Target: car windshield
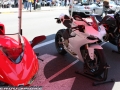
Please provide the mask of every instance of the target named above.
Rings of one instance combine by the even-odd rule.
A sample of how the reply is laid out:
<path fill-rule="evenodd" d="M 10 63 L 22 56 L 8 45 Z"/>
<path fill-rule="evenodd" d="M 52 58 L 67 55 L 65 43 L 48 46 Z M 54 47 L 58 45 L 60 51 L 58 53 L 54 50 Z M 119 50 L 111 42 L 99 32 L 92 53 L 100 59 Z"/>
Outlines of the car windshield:
<path fill-rule="evenodd" d="M 113 1 L 108 2 L 111 4 L 115 4 L 115 2 Z"/>
<path fill-rule="evenodd" d="M 80 2 L 84 5 L 86 5 L 93 4 L 88 0 L 83 0 Z"/>

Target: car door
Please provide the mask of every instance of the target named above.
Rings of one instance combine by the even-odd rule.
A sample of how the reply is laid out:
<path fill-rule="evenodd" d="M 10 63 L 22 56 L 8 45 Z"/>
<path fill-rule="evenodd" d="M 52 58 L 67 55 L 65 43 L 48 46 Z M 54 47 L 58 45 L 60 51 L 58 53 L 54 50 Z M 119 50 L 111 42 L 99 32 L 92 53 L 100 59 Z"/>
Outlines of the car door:
<path fill-rule="evenodd" d="M 117 3 L 116 11 L 117 13 L 120 9 L 120 5 L 118 4 Z"/>

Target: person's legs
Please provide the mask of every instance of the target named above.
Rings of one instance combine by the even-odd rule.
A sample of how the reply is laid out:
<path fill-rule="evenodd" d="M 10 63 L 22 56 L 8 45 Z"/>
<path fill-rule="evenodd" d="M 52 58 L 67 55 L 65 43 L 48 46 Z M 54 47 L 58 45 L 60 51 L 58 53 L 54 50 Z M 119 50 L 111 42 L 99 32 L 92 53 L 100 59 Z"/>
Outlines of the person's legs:
<path fill-rule="evenodd" d="M 27 2 L 27 11 L 29 8 L 29 2 Z"/>
<path fill-rule="evenodd" d="M 27 2 L 25 0 L 24 5 L 24 9 L 28 8 L 27 7 Z"/>
<path fill-rule="evenodd" d="M 49 6 L 53 6 L 52 5 L 51 1 L 49 1 L 47 2 Z"/>
<path fill-rule="evenodd" d="M 61 2 L 61 6 L 64 6 L 64 1 L 62 0 Z"/>
<path fill-rule="evenodd" d="M 42 0 L 39 0 L 39 3 L 41 9 L 42 4 Z"/>
<path fill-rule="evenodd" d="M 0 2 L 0 7 L 1 9 L 2 5 Z"/>
<path fill-rule="evenodd" d="M 32 3 L 32 2 L 29 2 L 30 11 L 31 13 Z"/>
<path fill-rule="evenodd" d="M 55 4 L 55 6 L 58 6 L 58 1 L 56 1 Z"/>

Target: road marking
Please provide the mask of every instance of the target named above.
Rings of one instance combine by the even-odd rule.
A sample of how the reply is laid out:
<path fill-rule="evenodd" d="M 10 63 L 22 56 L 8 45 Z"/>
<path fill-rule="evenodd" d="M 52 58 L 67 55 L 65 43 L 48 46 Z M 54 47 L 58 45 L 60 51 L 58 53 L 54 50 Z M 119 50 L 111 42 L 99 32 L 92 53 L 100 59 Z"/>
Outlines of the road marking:
<path fill-rule="evenodd" d="M 108 42 L 102 42 L 104 43 L 100 44 L 102 46 Z"/>
<path fill-rule="evenodd" d="M 52 40 L 51 40 L 41 44 L 35 46 L 34 49 L 36 49 L 47 45 L 55 42 L 55 39 L 54 39 Z"/>
<path fill-rule="evenodd" d="M 47 84 L 45 83 L 47 83 L 62 73 L 71 67 L 78 62 L 79 62 L 79 60 L 75 60 L 75 61 L 65 67 L 53 75 L 47 79 L 41 84 L 43 86 Z"/>

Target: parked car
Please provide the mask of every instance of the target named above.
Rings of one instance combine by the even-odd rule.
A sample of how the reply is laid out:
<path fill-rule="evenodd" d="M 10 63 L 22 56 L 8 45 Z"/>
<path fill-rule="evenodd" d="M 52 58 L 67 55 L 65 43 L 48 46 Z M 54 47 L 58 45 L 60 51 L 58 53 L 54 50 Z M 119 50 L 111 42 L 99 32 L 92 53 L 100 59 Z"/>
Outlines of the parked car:
<path fill-rule="evenodd" d="M 116 1 L 109 1 L 109 5 L 111 10 L 116 11 L 116 10 L 120 10 L 120 4 L 115 2 Z M 102 6 L 103 6 L 103 3 L 99 4 Z"/>
<path fill-rule="evenodd" d="M 81 15 L 79 16 L 85 17 L 90 15 L 94 13 L 100 15 L 104 14 L 103 13 L 103 3 L 101 2 L 98 4 L 96 3 L 82 2 L 81 3 L 73 4 L 74 5 L 70 4 L 69 7 L 69 13 L 71 16 L 71 10 L 73 10 L 72 15 L 72 16 L 77 15 Z M 116 12 L 116 11 L 120 10 L 120 5 L 115 3 L 114 1 L 110 1 L 109 3 L 110 7 L 110 9 Z"/>
<path fill-rule="evenodd" d="M 14 0 L 2 0 L 1 6 L 3 7 L 1 8 L 7 8 L 14 7 Z"/>
<path fill-rule="evenodd" d="M 77 3 L 72 5 L 71 3 L 69 6 L 69 13 L 71 16 L 71 9 L 73 11 L 72 14 L 72 16 L 77 15 L 81 15 L 79 16 L 85 17 L 91 15 L 92 13 L 96 13 L 97 14 L 102 15 L 103 8 L 101 8 L 103 7 L 98 5 L 98 4 L 90 2 L 80 2 L 82 3 Z M 97 13 L 95 12 L 97 9 Z M 96 10 L 95 11 L 95 9 L 96 9 Z"/>

